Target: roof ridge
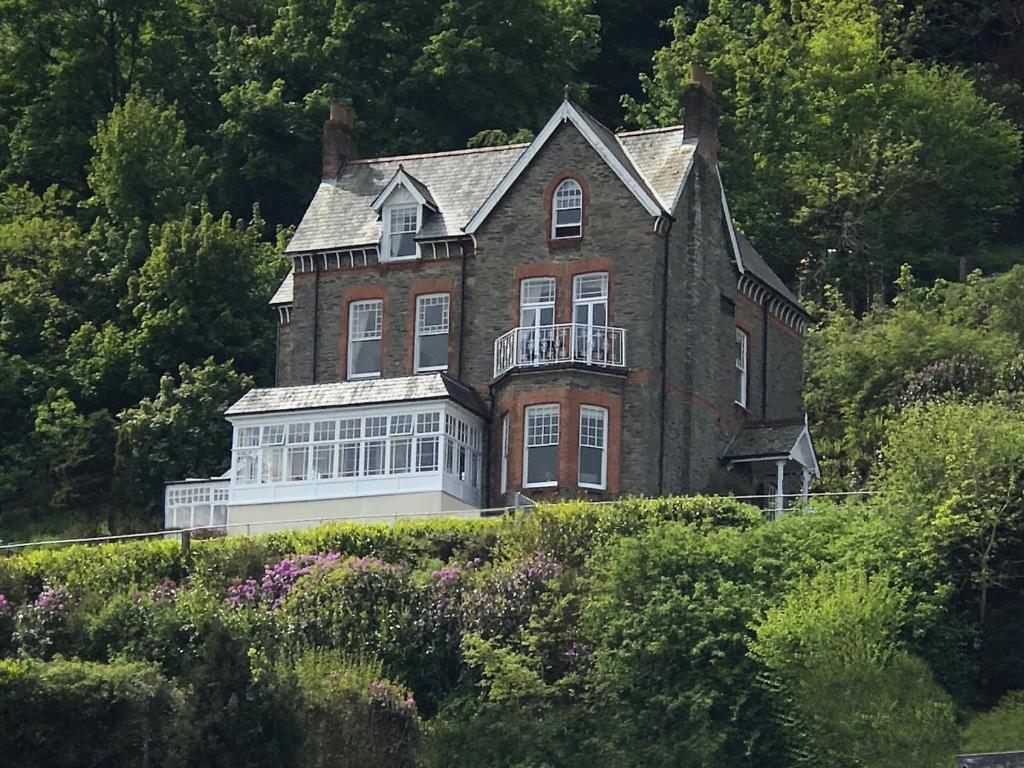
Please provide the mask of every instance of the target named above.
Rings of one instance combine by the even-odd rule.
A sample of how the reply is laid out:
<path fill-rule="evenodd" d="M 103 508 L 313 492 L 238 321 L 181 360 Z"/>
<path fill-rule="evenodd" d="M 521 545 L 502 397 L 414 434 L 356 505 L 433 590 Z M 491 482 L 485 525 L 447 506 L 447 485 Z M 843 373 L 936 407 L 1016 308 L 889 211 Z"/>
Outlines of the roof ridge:
<path fill-rule="evenodd" d="M 347 165 L 365 164 L 381 162 L 391 162 L 430 158 L 442 156 L 448 156 L 523 148 L 528 147 L 530 143 L 518 143 L 504 145 L 439 151 L 405 155 L 385 156 L 359 159 L 350 161 Z"/>
<path fill-rule="evenodd" d="M 626 137 L 638 135 L 658 133 L 680 130 L 684 128 L 684 124 L 674 124 L 676 125 L 655 128 L 641 129 L 619 132 L 615 134 L 618 137 Z"/>

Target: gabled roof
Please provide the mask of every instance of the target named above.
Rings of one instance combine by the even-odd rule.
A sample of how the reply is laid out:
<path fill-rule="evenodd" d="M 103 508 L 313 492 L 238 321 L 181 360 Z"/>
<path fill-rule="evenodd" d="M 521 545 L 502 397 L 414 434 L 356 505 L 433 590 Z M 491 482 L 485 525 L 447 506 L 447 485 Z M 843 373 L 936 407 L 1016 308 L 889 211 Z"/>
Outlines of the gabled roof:
<path fill-rule="evenodd" d="M 434 373 L 414 376 L 250 390 L 226 410 L 225 416 L 229 417 L 384 404 L 396 402 L 449 399 L 480 415 L 486 415 L 487 410 L 475 391 L 442 373 Z"/>
<path fill-rule="evenodd" d="M 426 213 L 418 238 L 424 240 L 465 235 L 464 228 L 528 148 L 525 144 L 507 146 L 355 161 L 348 163 L 338 179 L 322 182 L 286 250 L 290 254 L 370 246 L 380 241 L 381 225 L 373 204 L 400 169 L 430 194 L 437 210 Z M 671 211 L 691 165 L 695 149 L 695 142 L 684 142 L 682 126 L 613 134 L 576 106 L 572 106 L 577 119 L 624 169 L 632 184 L 654 198 L 662 210 Z"/>
<path fill-rule="evenodd" d="M 794 460 L 804 466 L 817 476 L 819 469 L 806 418 L 803 423 L 781 424 L 763 424 L 747 426 L 740 430 L 726 449 L 723 455 L 723 461 L 730 462 L 785 459 Z"/>
<path fill-rule="evenodd" d="M 564 122 L 572 123 L 643 206 L 651 216 L 657 216 L 667 212 L 615 135 L 577 105 L 566 99 L 526 150 L 516 161 L 465 226 L 466 233 L 474 233 L 483 222 L 512 185 L 529 166 L 535 156 Z"/>
<path fill-rule="evenodd" d="M 378 214 L 394 190 L 400 185 L 409 191 L 421 205 L 425 205 L 437 212 L 438 207 L 427 187 L 408 173 L 400 162 L 397 170 L 392 178 L 370 205 Z"/>

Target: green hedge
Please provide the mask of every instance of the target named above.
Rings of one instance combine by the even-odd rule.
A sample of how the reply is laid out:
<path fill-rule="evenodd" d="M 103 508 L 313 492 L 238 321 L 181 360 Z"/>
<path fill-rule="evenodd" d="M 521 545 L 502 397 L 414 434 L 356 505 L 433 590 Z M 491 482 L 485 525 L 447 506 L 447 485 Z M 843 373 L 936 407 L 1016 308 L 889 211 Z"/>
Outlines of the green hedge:
<path fill-rule="evenodd" d="M 130 541 L 98 545 L 75 545 L 58 549 L 40 549 L 0 559 L 0 592 L 16 605 L 34 597 L 45 583 L 69 589 L 78 598 L 101 604 L 116 595 L 151 589 L 167 578 L 178 582 L 187 577 L 194 585 L 221 591 L 234 581 L 261 576 L 264 566 L 294 554 L 333 551 L 344 556 L 370 556 L 410 566 L 431 561 L 513 558 L 542 550 L 568 565 L 580 565 L 590 553 L 613 536 L 634 534 L 665 521 L 689 522 L 699 527 L 730 526 L 748 528 L 762 523 L 758 509 L 729 498 L 711 497 L 679 497 L 654 500 L 628 499 L 602 506 L 579 502 L 540 505 L 531 512 L 514 518 L 473 520 L 447 519 L 402 522 L 393 526 L 335 523 L 311 529 L 193 541 L 189 557 L 185 557 L 177 540 Z"/>
<path fill-rule="evenodd" d="M 185 766 L 190 743 L 188 707 L 183 695 L 152 666 L 138 663 L 103 664 L 57 660 L 49 662 L 27 661 L 0 661 L 0 753 L 3 764 L 27 768 L 103 766 L 137 768 Z"/>

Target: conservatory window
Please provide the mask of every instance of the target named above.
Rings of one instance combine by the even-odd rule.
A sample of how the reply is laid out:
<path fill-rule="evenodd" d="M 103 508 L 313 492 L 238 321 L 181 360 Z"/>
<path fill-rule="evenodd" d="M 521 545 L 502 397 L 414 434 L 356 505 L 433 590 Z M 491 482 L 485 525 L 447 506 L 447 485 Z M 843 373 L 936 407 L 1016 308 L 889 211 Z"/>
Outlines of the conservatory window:
<path fill-rule="evenodd" d="M 530 406 L 525 409 L 524 487 L 541 487 L 557 485 L 557 475 L 559 432 L 559 406 L 555 404 Z"/>
<path fill-rule="evenodd" d="M 557 239 L 562 238 L 576 238 L 582 235 L 582 209 L 583 201 L 581 185 L 573 179 L 566 179 L 559 184 L 554 193 L 552 211 L 552 237 Z"/>

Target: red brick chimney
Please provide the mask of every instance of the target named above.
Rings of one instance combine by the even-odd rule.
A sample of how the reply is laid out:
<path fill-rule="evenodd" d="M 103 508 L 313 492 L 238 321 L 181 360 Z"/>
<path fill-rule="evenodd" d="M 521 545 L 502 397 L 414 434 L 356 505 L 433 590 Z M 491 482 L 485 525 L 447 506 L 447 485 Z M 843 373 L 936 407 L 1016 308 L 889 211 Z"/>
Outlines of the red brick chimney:
<path fill-rule="evenodd" d="M 354 114 L 351 106 L 337 99 L 331 99 L 329 120 L 324 123 L 322 138 L 322 179 L 333 180 L 337 178 L 347 162 L 356 158 L 356 145 L 354 125 Z"/>
<path fill-rule="evenodd" d="M 690 70 L 691 80 L 683 89 L 681 100 L 683 113 L 684 139 L 698 139 L 698 152 L 711 162 L 717 162 L 718 142 L 719 109 L 718 100 L 714 92 L 713 79 L 709 73 L 697 65 L 691 64 Z"/>

